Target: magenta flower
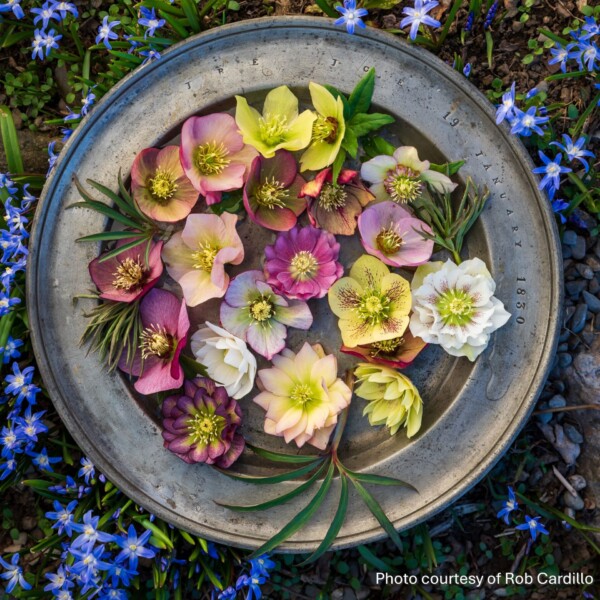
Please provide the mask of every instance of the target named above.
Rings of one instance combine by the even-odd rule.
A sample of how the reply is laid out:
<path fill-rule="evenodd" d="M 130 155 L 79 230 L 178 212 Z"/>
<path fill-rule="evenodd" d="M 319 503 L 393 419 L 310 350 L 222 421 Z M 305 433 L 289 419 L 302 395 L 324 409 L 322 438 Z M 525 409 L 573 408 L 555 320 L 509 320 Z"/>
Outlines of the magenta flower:
<path fill-rule="evenodd" d="M 281 295 L 277 294 L 265 280 L 265 276 L 260 271 L 252 270 L 241 274 L 232 280 L 221 305 L 220 316 L 223 327 L 234 335 L 247 342 L 254 351 L 270 360 L 276 354 L 283 350 L 287 334 L 286 326 L 308 330 L 312 324 L 313 318 L 307 304 L 302 301 L 286 301 Z"/>
<path fill-rule="evenodd" d="M 258 224 L 266 228 L 277 231 L 288 231 L 297 223 L 297 217 L 306 209 L 306 202 L 298 196 L 305 181 L 298 173 L 298 167 L 296 161 L 291 153 L 281 149 L 271 158 L 266 159 L 259 156 L 253 161 L 243 193 L 244 205 L 250 218 Z"/>
<path fill-rule="evenodd" d="M 375 198 L 361 182 L 356 171 L 348 170 L 342 170 L 336 184 L 332 183 L 332 168 L 327 168 L 317 174 L 314 180 L 307 183 L 302 189 L 300 196 L 310 198 L 308 209 L 309 218 L 312 225 L 326 230 L 335 235 L 353 235 L 356 228 L 356 220 L 366 205 Z"/>
<path fill-rule="evenodd" d="M 242 413 L 237 401 L 229 397 L 225 388 L 216 386 L 212 380 L 207 378 L 197 378 L 193 381 L 185 380 L 183 394 L 171 396 L 165 399 L 162 406 L 164 447 L 170 450 L 187 463 L 204 463 L 227 469 L 241 454 L 245 445 L 244 437 L 238 432 L 242 419 Z"/>
<path fill-rule="evenodd" d="M 434 244 L 433 240 L 426 239 L 421 235 L 420 231 L 432 235 L 432 230 L 427 224 L 411 215 L 406 209 L 392 201 L 385 201 L 368 207 L 358 218 L 358 226 L 363 246 L 368 253 L 381 259 L 385 264 L 397 267 L 415 267 L 426 263 L 430 258 L 433 251 Z"/>
<path fill-rule="evenodd" d="M 184 122 L 181 132 L 181 140 L 180 157 L 183 168 L 195 189 L 205 196 L 209 196 L 213 204 L 219 196 L 216 192 L 236 190 L 242 187 L 249 168 L 258 153 L 255 149 L 244 143 L 233 117 L 223 112 L 200 117 L 192 117 Z"/>
<path fill-rule="evenodd" d="M 278 292 L 292 299 L 305 300 L 324 297 L 333 283 L 343 275 L 343 267 L 337 260 L 339 255 L 340 245 L 330 233 L 310 227 L 296 227 L 288 232 L 278 234 L 275 244 L 265 247 L 266 262 L 264 267 L 268 283 Z"/>
<path fill-rule="evenodd" d="M 183 382 L 184 375 L 179 362 L 180 355 L 187 342 L 187 335 L 190 325 L 185 303 L 170 292 L 160 289 L 152 289 L 140 303 L 140 315 L 143 328 L 139 336 L 139 347 L 131 364 L 123 356 L 119 364 L 121 370 L 139 378 L 133 387 L 140 393 L 146 395 L 180 387 Z"/>
<path fill-rule="evenodd" d="M 94 283 L 100 291 L 99 297 L 106 300 L 130 303 L 145 295 L 156 283 L 163 271 L 163 264 L 160 257 L 163 242 L 153 243 L 152 241 L 147 264 L 145 259 L 147 242 L 143 241 L 139 245 L 127 250 L 108 260 L 101 262 L 102 256 L 98 257 L 90 262 L 89 267 L 90 275 Z M 116 247 L 122 246 L 133 241 L 133 239 L 120 240 Z"/>
<path fill-rule="evenodd" d="M 152 219 L 164 222 L 176 222 L 188 216 L 198 199 L 198 193 L 184 172 L 179 159 L 179 148 L 175 146 L 167 146 L 161 150 L 154 148 L 148 148 L 141 151 L 136 157 L 133 164 L 131 174 L 131 189 L 134 200 L 141 211 Z"/>

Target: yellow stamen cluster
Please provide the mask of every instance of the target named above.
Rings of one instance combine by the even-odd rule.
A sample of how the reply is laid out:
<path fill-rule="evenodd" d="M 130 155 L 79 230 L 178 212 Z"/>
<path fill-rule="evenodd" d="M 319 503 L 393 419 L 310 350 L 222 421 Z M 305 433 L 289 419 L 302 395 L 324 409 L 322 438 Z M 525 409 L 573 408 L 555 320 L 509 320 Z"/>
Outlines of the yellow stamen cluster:
<path fill-rule="evenodd" d="M 325 211 L 329 212 L 342 207 L 345 205 L 347 197 L 347 193 L 343 187 L 337 184 L 330 183 L 326 183 L 321 190 L 319 197 L 319 204 Z"/>
<path fill-rule="evenodd" d="M 313 124 L 312 135 L 313 141 L 321 141 L 327 143 L 332 144 L 336 141 L 339 124 L 338 120 L 333 117 L 324 117 L 320 114 Z"/>
<path fill-rule="evenodd" d="M 164 206 L 171 200 L 178 188 L 178 186 L 175 182 L 172 174 L 165 170 L 158 168 L 153 177 L 148 180 L 147 186 L 154 200 L 158 203 Z"/>
<path fill-rule="evenodd" d="M 402 245 L 403 241 L 401 237 L 391 225 L 388 229 L 382 229 L 376 238 L 376 243 L 379 250 L 386 255 L 391 255 L 396 253 Z"/>
<path fill-rule="evenodd" d="M 232 162 L 227 157 L 230 153 L 223 143 L 210 142 L 199 146 L 194 150 L 193 157 L 193 161 L 194 165 L 200 174 L 205 176 L 212 175 L 218 175 Z"/>
<path fill-rule="evenodd" d="M 259 322 L 263 322 L 269 319 L 273 316 L 274 312 L 273 305 L 271 301 L 265 297 L 261 297 L 260 299 L 256 300 L 250 304 L 249 309 L 249 313 L 251 318 Z"/>
<path fill-rule="evenodd" d="M 143 282 L 146 271 L 145 270 L 140 263 L 139 259 L 135 260 L 131 258 L 127 258 L 120 262 L 115 271 L 112 285 L 115 289 L 129 291 L 140 286 Z"/>
<path fill-rule="evenodd" d="M 287 117 L 283 115 L 276 115 L 267 114 L 259 119 L 259 134 L 263 142 L 269 146 L 273 146 L 279 144 L 284 141 L 284 136 L 288 129 Z"/>
<path fill-rule="evenodd" d="M 173 339 L 162 326 L 156 325 L 151 325 L 144 329 L 140 335 L 140 348 L 142 352 L 142 358 L 145 359 L 152 355 L 162 358 L 168 357 L 172 350 Z"/>
<path fill-rule="evenodd" d="M 210 273 L 212 270 L 216 256 L 220 249 L 217 245 L 208 243 L 200 243 L 197 251 L 193 252 L 191 256 L 194 263 L 194 268 Z"/>
<path fill-rule="evenodd" d="M 286 201 L 289 197 L 289 192 L 281 183 L 273 178 L 268 178 L 259 186 L 255 192 L 255 198 L 258 205 L 269 209 L 273 209 L 277 207 L 282 208 L 286 206 Z"/>
<path fill-rule="evenodd" d="M 220 437 L 225 425 L 225 418 L 208 411 L 202 411 L 197 414 L 189 422 L 188 428 L 190 432 L 190 436 L 195 444 L 207 445 Z"/>
<path fill-rule="evenodd" d="M 318 265 L 318 261 L 312 253 L 308 251 L 300 251 L 294 256 L 290 262 L 290 273 L 295 280 L 306 280 L 311 278 L 316 273 Z"/>
<path fill-rule="evenodd" d="M 421 194 L 423 185 L 419 177 L 420 173 L 408 167 L 401 165 L 397 165 L 396 168 L 388 172 L 386 179 L 384 181 L 385 188 L 393 201 L 400 203 L 405 203 L 417 199 Z"/>
<path fill-rule="evenodd" d="M 449 289 L 440 296 L 437 302 L 437 308 L 441 317 L 445 324 L 449 325 L 462 327 L 470 323 L 475 312 L 474 301 L 472 296 L 466 291 L 462 289 L 454 288 L 456 289 Z"/>

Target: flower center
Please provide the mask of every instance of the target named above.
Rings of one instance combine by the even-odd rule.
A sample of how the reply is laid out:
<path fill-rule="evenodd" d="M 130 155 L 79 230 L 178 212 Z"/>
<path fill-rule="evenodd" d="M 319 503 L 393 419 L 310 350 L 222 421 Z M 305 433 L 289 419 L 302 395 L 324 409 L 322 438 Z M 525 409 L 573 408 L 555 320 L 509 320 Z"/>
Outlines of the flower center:
<path fill-rule="evenodd" d="M 335 210 L 344 206 L 346 202 L 347 194 L 343 187 L 337 184 L 327 183 L 322 188 L 319 198 L 319 203 L 322 208 L 328 212 Z"/>
<path fill-rule="evenodd" d="M 369 323 L 372 326 L 378 325 L 389 318 L 391 299 L 383 295 L 379 292 L 375 290 L 369 290 L 366 294 L 361 297 L 357 309 L 359 315 L 362 320 Z"/>
<path fill-rule="evenodd" d="M 256 300 L 250 304 L 249 309 L 250 317 L 256 321 L 263 322 L 271 318 L 274 314 L 273 305 L 271 301 L 263 296 L 262 295 L 260 299 Z"/>
<path fill-rule="evenodd" d="M 115 289 L 127 291 L 128 292 L 135 288 L 140 287 L 145 278 L 146 272 L 145 270 L 138 261 L 131 258 L 127 258 L 118 264 L 112 284 Z"/>
<path fill-rule="evenodd" d="M 200 243 L 197 251 L 193 252 L 191 255 L 194 262 L 194 268 L 202 270 L 210 273 L 212 270 L 215 258 L 220 249 L 217 245 L 206 243 Z"/>
<path fill-rule="evenodd" d="M 264 143 L 271 146 L 276 145 L 284 141 L 284 136 L 288 129 L 287 121 L 287 117 L 283 115 L 275 115 L 267 114 L 259 119 L 259 135 Z"/>
<path fill-rule="evenodd" d="M 274 209 L 275 207 L 284 208 L 286 205 L 285 200 L 289 199 L 289 193 L 285 186 L 273 178 L 269 181 L 268 177 L 257 189 L 255 193 L 255 198 L 258 205 L 270 209 Z"/>
<path fill-rule="evenodd" d="M 140 336 L 141 340 L 140 348 L 142 352 L 142 358 L 145 359 L 150 356 L 154 355 L 160 358 L 164 358 L 168 356 L 172 349 L 173 341 L 173 337 L 167 333 L 165 329 L 159 325 L 152 325 L 143 330 Z"/>
<path fill-rule="evenodd" d="M 376 242 L 377 246 L 382 253 L 386 255 L 390 255 L 394 254 L 399 250 L 403 243 L 402 237 L 398 234 L 394 228 L 391 226 L 386 229 L 382 229 L 376 238 Z"/>
<path fill-rule="evenodd" d="M 313 141 L 321 141 L 332 145 L 336 140 L 339 124 L 338 120 L 333 117 L 324 117 L 320 114 L 313 124 L 312 137 Z"/>
<path fill-rule="evenodd" d="M 135 544 L 130 544 L 129 546 L 129 550 L 132 552 L 136 552 L 137 550 L 137 545 Z"/>
<path fill-rule="evenodd" d="M 299 383 L 294 386 L 290 395 L 290 400 L 295 404 L 301 405 L 303 407 L 312 402 L 316 400 L 315 396 L 314 391 L 309 385 L 303 383 Z"/>
<path fill-rule="evenodd" d="M 290 272 L 293 278 L 297 280 L 306 280 L 311 278 L 316 272 L 318 265 L 318 261 L 311 252 L 305 251 L 299 251 L 292 259 L 290 263 Z"/>
<path fill-rule="evenodd" d="M 190 436 L 195 443 L 199 443 L 205 445 L 209 444 L 219 438 L 225 426 L 226 422 L 225 418 L 205 410 L 197 413 L 189 422 L 188 428 L 190 432 Z"/>
<path fill-rule="evenodd" d="M 222 143 L 210 142 L 199 146 L 194 150 L 193 161 L 194 165 L 201 175 L 219 175 L 230 163 L 230 159 L 227 158 L 229 151 Z"/>
<path fill-rule="evenodd" d="M 437 302 L 437 308 L 442 319 L 446 325 L 455 326 L 464 326 L 471 322 L 475 311 L 473 304 L 473 298 L 464 289 L 449 289 L 440 296 Z"/>
<path fill-rule="evenodd" d="M 166 205 L 173 197 L 178 187 L 170 173 L 162 169 L 157 169 L 153 178 L 150 178 L 148 182 L 148 187 L 153 198 L 156 202 L 162 205 Z"/>
<path fill-rule="evenodd" d="M 384 185 L 386 190 L 394 202 L 403 203 L 414 200 L 420 196 L 422 189 L 422 183 L 419 178 L 420 173 L 408 167 L 402 165 L 398 165 L 392 170 L 388 171 L 387 177 L 384 181 Z"/>
<path fill-rule="evenodd" d="M 371 345 L 372 349 L 370 353 L 370 357 L 376 357 L 380 354 L 389 355 L 394 354 L 398 348 L 404 344 L 404 337 L 398 337 L 391 339 L 372 343 Z"/>

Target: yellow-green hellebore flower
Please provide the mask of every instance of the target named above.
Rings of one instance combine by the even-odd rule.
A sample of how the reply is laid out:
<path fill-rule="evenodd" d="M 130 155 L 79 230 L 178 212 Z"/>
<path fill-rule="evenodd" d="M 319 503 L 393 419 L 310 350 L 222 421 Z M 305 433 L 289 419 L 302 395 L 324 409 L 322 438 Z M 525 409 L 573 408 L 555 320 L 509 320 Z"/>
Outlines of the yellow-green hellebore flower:
<path fill-rule="evenodd" d="M 375 342 L 393 339 L 402 336 L 408 325 L 411 306 L 411 296 L 409 282 L 399 275 L 392 273 L 384 263 L 373 256 L 363 255 L 355 262 L 350 271 L 349 276 L 338 280 L 329 290 L 328 297 L 332 312 L 339 317 L 338 323 L 344 345 L 350 348 Z"/>
<path fill-rule="evenodd" d="M 298 108 L 298 98 L 285 86 L 280 86 L 270 91 L 265 98 L 262 115 L 255 109 L 249 106 L 247 100 L 241 96 L 236 96 L 236 110 L 235 119 L 243 138 L 244 143 L 252 146 L 266 158 L 272 158 L 276 151 L 282 149 L 290 151 L 296 151 L 306 148 L 311 140 L 312 126 L 317 117 L 312 111 L 308 110 L 299 115 Z"/>
<path fill-rule="evenodd" d="M 310 81 L 309 88 L 313 105 L 318 114 L 312 128 L 312 140 L 308 148 L 301 157 L 301 171 L 310 170 L 320 170 L 332 164 L 339 152 L 345 134 L 344 107 L 340 96 L 336 99 L 325 87 Z"/>
<path fill-rule="evenodd" d="M 360 384 L 354 393 L 359 397 L 368 401 L 362 415 L 368 415 L 370 425 L 380 425 L 385 424 L 390 430 L 390 435 L 394 435 L 402 425 L 406 426 L 408 438 L 416 434 L 421 426 L 423 410 L 422 400 L 416 387 L 407 377 L 392 368 L 365 363 L 360 363 L 355 370 L 355 376 Z"/>

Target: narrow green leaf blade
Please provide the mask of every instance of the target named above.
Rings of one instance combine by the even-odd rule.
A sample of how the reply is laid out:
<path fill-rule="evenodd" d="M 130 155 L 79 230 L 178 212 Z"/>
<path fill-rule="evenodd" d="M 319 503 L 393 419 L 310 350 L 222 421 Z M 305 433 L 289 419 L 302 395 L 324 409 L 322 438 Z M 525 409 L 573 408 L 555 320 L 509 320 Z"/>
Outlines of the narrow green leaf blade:
<path fill-rule="evenodd" d="M 410 484 L 401 480 L 391 477 L 365 473 L 358 473 L 345 469 L 352 477 L 364 484 L 368 484 L 386 486 L 395 486 L 404 487 L 418 493 L 418 490 Z"/>
<path fill-rule="evenodd" d="M 198 10 L 196 3 L 192 0 L 181 0 L 181 6 L 189 24 L 195 34 L 201 32 L 201 27 Z"/>
<path fill-rule="evenodd" d="M 141 232 L 121 231 L 109 231 L 107 232 L 102 232 L 86 236 L 76 239 L 77 242 L 87 242 L 112 241 L 134 238 L 142 238 L 146 237 L 146 234 Z"/>
<path fill-rule="evenodd" d="M 299 478 L 309 473 L 323 462 L 322 458 L 296 469 L 278 475 L 262 477 L 258 477 L 242 475 L 235 475 L 223 469 L 214 468 L 225 475 L 236 480 L 256 484 L 274 484 Z"/>
<path fill-rule="evenodd" d="M 24 167 L 16 130 L 11 112 L 8 107 L 4 105 L 0 107 L 0 132 L 10 174 L 18 174 L 24 172 Z"/>
<path fill-rule="evenodd" d="M 99 262 L 103 262 L 108 260 L 126 251 L 135 247 L 140 244 L 140 239 L 137 239 L 129 243 L 123 245 L 105 254 L 100 258 Z"/>
<path fill-rule="evenodd" d="M 365 113 L 368 111 L 371 104 L 375 83 L 375 70 L 372 66 L 367 73 L 358 83 L 350 95 L 348 100 L 349 110 L 349 118 L 353 118 L 356 113 Z"/>
<path fill-rule="evenodd" d="M 394 568 L 376 556 L 365 546 L 358 546 L 357 549 L 359 553 L 368 564 L 382 572 L 391 573 L 395 573 L 396 571 Z"/>
<path fill-rule="evenodd" d="M 136 216 L 136 213 L 132 205 L 111 190 L 105 186 L 88 178 L 87 183 L 103 194 L 109 198 L 119 207 L 121 211 L 130 216 Z"/>
<path fill-rule="evenodd" d="M 319 459 L 319 456 L 309 455 L 294 455 L 286 454 L 270 451 L 248 444 L 246 446 L 256 454 L 273 462 L 296 463 L 310 463 Z"/>

